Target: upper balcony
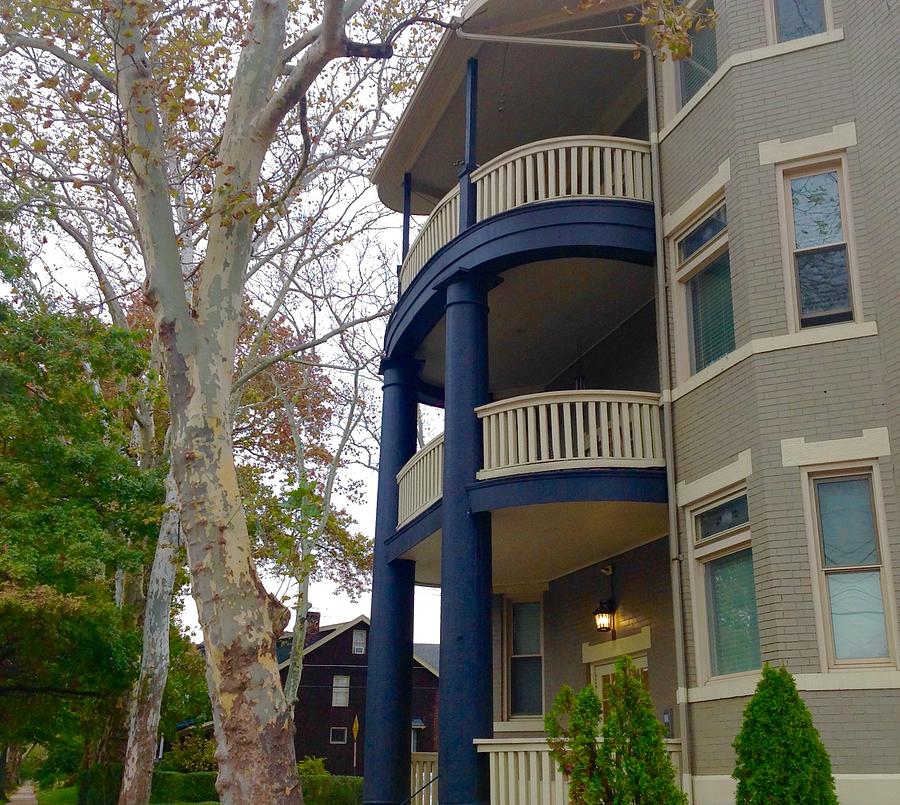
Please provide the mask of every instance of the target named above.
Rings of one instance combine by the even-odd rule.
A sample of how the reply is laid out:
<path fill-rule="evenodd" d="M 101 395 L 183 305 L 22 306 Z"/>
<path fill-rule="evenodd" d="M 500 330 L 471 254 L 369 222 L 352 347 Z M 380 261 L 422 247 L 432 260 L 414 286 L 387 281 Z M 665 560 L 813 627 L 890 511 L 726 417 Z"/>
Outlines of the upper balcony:
<path fill-rule="evenodd" d="M 648 142 L 627 138 L 592 135 L 551 138 L 517 147 L 498 156 L 476 170 L 471 177 L 476 189 L 476 223 L 526 205 L 565 199 L 622 199 L 652 202 L 650 147 Z M 403 262 L 400 273 L 400 292 L 405 292 L 419 272 L 436 253 L 459 235 L 460 191 L 457 185 L 437 204 L 420 229 Z"/>

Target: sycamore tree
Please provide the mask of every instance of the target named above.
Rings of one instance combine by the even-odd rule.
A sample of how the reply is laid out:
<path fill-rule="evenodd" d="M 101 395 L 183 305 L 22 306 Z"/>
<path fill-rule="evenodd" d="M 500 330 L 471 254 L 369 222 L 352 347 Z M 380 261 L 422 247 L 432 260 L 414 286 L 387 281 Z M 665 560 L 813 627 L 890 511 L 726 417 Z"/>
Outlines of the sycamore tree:
<path fill-rule="evenodd" d="M 246 291 L 264 288 L 274 310 L 294 289 L 301 272 L 319 270 L 320 256 L 310 261 L 292 247 L 324 236 L 310 219 L 318 192 L 345 194 L 349 183 L 334 180 L 337 165 L 350 177 L 383 136 L 389 99 L 407 91 L 419 64 L 401 59 L 388 61 L 395 43 L 421 48 L 431 28 L 405 26 L 412 19 L 432 16 L 441 4 L 412 0 L 329 0 L 299 4 L 278 0 L 158 3 L 146 0 L 14 0 L 3 11 L 4 56 L 1 165 L 9 183 L 24 199 L 44 198 L 50 214 L 99 275 L 107 304 L 140 281 L 153 321 L 167 394 L 171 464 L 192 585 L 203 633 L 220 768 L 218 784 L 223 802 L 302 802 L 293 754 L 293 721 L 280 686 L 273 647 L 282 607 L 262 586 L 252 560 L 252 547 L 240 496 L 231 431 L 243 386 L 267 365 L 300 353 L 385 311 L 362 310 L 356 299 L 338 298 L 316 322 L 312 337 L 234 377 L 236 350 Z"/>

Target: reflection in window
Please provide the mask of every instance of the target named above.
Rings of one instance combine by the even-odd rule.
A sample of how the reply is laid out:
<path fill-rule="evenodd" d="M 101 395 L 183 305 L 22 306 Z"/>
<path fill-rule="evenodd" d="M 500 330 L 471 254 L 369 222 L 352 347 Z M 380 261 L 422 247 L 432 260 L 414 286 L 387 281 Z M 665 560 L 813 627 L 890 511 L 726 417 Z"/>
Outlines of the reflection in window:
<path fill-rule="evenodd" d="M 746 494 L 725 502 L 703 512 L 697 516 L 697 541 L 708 539 L 731 530 L 739 526 L 747 525 L 749 521 L 749 512 Z"/>
<path fill-rule="evenodd" d="M 510 604 L 511 647 L 509 675 L 510 683 L 510 716 L 541 715 L 543 711 L 541 637 L 541 606 L 539 602 L 523 602 Z"/>
<path fill-rule="evenodd" d="M 680 105 L 684 106 L 700 89 L 709 79 L 717 69 L 716 33 L 714 27 L 702 27 L 698 29 L 692 29 L 689 35 L 692 47 L 691 55 L 679 62 Z M 702 15 L 714 10 L 714 3 L 710 2 L 697 9 L 697 14 Z"/>
<path fill-rule="evenodd" d="M 888 658 L 889 654 L 885 613 L 881 563 L 875 515 L 871 474 L 819 478 L 814 481 L 820 555 L 826 583 L 834 657 L 838 661 Z"/>
<path fill-rule="evenodd" d="M 823 32 L 826 30 L 827 24 L 824 0 L 775 0 L 776 25 L 778 37 L 778 41 L 788 41 Z"/>

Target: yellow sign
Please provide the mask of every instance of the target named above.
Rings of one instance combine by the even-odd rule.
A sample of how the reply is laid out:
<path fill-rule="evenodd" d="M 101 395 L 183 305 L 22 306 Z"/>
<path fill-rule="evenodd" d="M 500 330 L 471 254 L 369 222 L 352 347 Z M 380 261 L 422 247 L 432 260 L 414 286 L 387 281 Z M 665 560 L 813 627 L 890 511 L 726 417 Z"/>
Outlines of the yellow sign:
<path fill-rule="evenodd" d="M 360 727 L 358 716 L 355 716 L 354 721 L 352 727 L 352 733 L 354 741 L 357 741 Z"/>

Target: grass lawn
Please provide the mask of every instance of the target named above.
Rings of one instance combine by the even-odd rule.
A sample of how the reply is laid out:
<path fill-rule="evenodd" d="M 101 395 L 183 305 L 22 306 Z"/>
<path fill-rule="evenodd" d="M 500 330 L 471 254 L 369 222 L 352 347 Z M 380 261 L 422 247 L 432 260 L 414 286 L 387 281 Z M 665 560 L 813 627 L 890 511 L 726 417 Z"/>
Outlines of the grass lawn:
<path fill-rule="evenodd" d="M 76 787 L 70 787 L 66 788 L 41 791 L 37 790 L 37 797 L 39 805 L 76 805 L 77 801 L 77 791 Z M 205 802 L 203 803 L 171 803 L 167 805 L 219 805 L 219 802 Z"/>

